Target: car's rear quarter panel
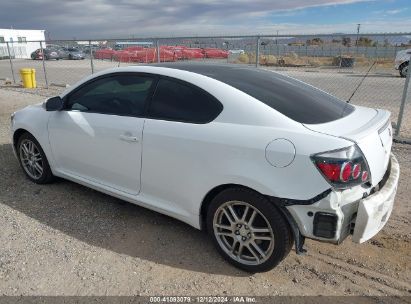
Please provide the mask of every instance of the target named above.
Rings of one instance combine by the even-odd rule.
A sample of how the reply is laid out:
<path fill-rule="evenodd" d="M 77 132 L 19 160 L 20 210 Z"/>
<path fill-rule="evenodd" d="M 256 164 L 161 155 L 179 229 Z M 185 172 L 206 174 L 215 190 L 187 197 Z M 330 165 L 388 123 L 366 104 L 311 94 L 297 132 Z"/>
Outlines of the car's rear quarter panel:
<path fill-rule="evenodd" d="M 141 196 L 169 202 L 170 208 L 175 208 L 188 215 L 199 215 L 201 203 L 208 192 L 218 186 L 228 184 L 235 184 L 248 187 L 266 195 L 278 197 L 303 200 L 310 199 L 331 187 L 321 175 L 311 162 L 310 155 L 322 151 L 341 148 L 351 144 L 345 140 L 321 134 L 305 129 L 294 131 L 264 127 L 213 122 L 205 125 L 188 125 L 183 123 L 147 119 L 144 127 Z M 294 160 L 289 166 L 282 168 L 275 167 L 269 164 L 265 157 L 265 147 L 275 138 L 286 138 L 294 143 L 296 150 L 296 155 Z"/>

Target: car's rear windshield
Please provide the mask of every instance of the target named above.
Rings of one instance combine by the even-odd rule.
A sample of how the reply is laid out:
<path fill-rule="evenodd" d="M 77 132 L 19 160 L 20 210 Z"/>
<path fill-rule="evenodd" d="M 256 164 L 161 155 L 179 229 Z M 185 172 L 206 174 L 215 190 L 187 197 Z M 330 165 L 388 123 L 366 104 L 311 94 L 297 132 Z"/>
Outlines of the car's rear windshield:
<path fill-rule="evenodd" d="M 186 64 L 182 65 L 178 64 L 163 65 L 163 66 L 172 67 L 197 73 L 216 79 L 238 89 L 259 100 L 277 111 L 298 122 L 308 124 L 317 124 L 330 122 L 346 116 L 353 112 L 356 109 L 351 105 L 331 95 L 295 79 L 265 70 L 246 67 L 217 65 Z"/>

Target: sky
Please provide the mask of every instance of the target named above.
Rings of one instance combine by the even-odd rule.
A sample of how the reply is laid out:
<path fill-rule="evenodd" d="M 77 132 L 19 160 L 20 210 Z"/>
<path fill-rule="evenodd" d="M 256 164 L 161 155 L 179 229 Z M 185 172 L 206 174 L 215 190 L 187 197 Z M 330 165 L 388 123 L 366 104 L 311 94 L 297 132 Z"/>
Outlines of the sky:
<path fill-rule="evenodd" d="M 357 23 L 361 23 L 361 33 L 411 32 L 411 0 L 211 0 L 205 1 L 193 0 L 70 0 L 64 1 L 52 0 L 15 0 L 0 2 L 0 28 L 31 29 L 41 29 L 46 30 L 47 39 L 92 39 L 185 36 L 219 35 L 262 34 L 284 34 L 347 33 L 356 33 Z"/>

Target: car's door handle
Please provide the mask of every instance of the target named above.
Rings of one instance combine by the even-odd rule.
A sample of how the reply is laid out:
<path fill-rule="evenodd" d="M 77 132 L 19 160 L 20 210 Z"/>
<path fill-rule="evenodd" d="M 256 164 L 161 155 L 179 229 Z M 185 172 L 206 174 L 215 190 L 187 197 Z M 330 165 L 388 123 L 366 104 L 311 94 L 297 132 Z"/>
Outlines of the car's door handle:
<path fill-rule="evenodd" d="M 137 142 L 140 140 L 136 137 L 125 135 L 120 135 L 120 139 L 128 142 Z"/>

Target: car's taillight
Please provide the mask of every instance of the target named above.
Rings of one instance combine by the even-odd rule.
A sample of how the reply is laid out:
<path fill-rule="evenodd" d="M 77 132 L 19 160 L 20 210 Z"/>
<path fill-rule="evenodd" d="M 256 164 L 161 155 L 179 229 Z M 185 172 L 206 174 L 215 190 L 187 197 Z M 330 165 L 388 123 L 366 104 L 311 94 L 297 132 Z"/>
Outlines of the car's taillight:
<path fill-rule="evenodd" d="M 311 156 L 312 161 L 321 173 L 334 188 L 341 189 L 345 189 L 368 182 L 370 179 L 370 174 L 368 165 L 365 158 L 357 146 L 354 145 L 349 147 L 337 150 L 316 154 Z"/>

